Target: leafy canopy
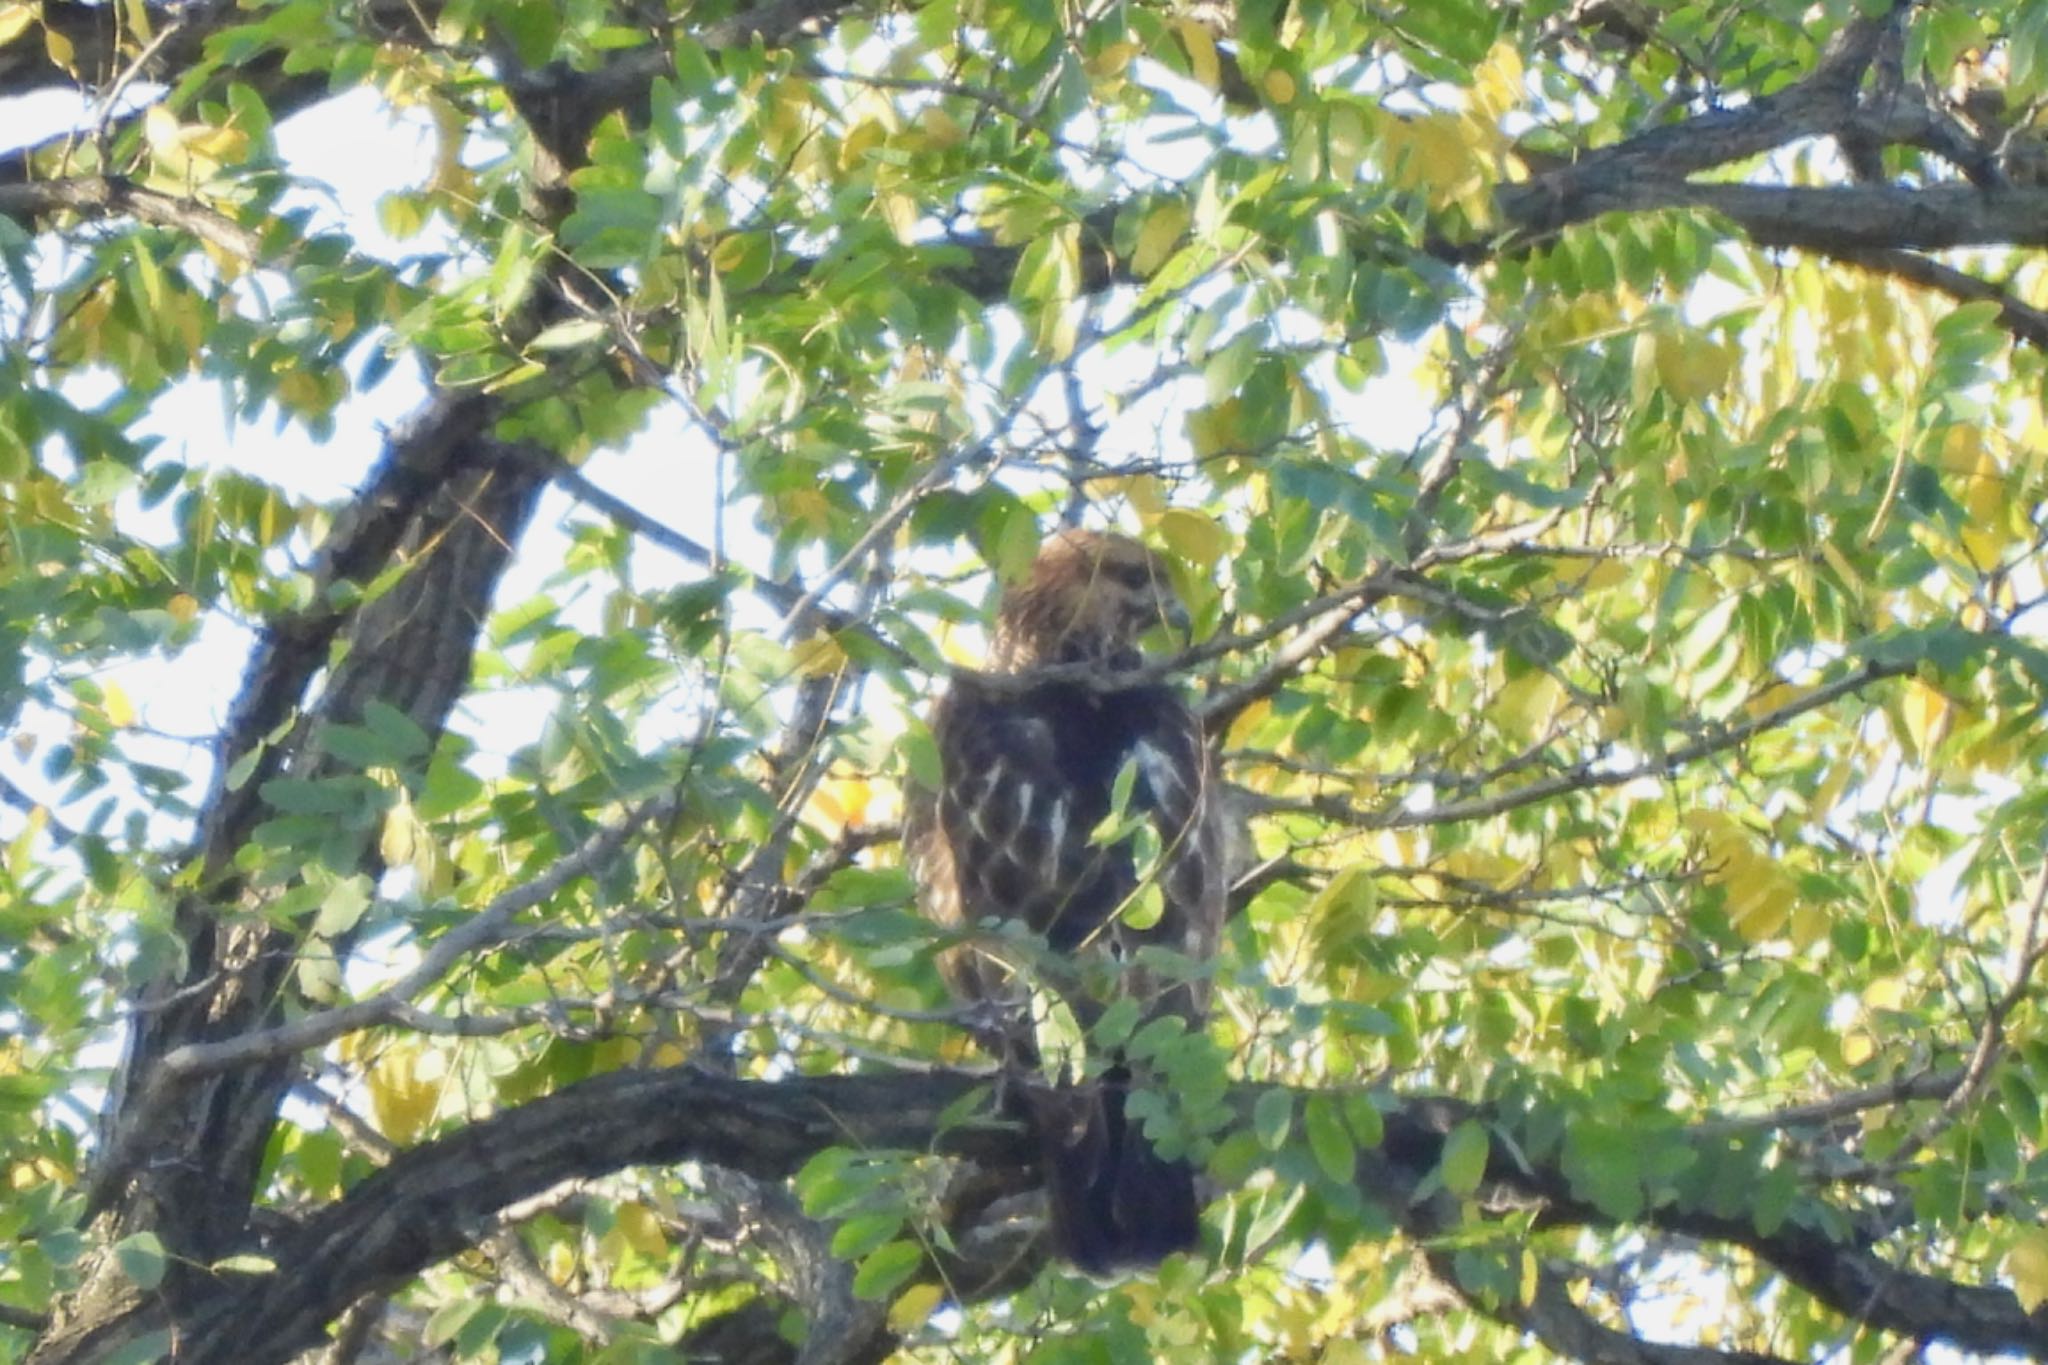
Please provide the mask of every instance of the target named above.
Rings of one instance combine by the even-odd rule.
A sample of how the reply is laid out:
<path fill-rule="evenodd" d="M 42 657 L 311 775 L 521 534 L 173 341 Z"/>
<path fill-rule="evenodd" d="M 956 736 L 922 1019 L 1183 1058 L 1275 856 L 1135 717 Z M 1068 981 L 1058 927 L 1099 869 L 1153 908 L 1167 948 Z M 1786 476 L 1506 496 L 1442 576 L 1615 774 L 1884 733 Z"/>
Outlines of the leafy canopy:
<path fill-rule="evenodd" d="M 2038 3 L 1280 4 L 432 3 L 65 6 L 0 3 L 0 112 L 75 89 L 75 122 L 0 156 L 0 903 L 0 1359 L 288 1359 L 324 1336 L 471 1359 L 866 1359 L 1586 1358 L 1877 1359 L 1899 1339 L 2040 1355 L 2048 1280 L 2041 958 L 2048 944 L 2042 263 L 2048 28 Z M 1109 1286 L 1045 1265 L 1028 1151 L 988 1122 L 987 1059 L 940 985 L 895 842 L 901 784 L 936 762 L 917 714 L 1049 528 L 1068 518 L 1138 533 L 1169 556 L 1198 628 L 1170 670 L 1202 700 L 1244 823 L 1242 884 L 1221 960 L 1216 1009 L 1204 1036 L 1112 1009 L 1088 1047 L 1125 1049 L 1161 1078 L 1133 1110 L 1213 1180 L 1206 1254 Z"/>

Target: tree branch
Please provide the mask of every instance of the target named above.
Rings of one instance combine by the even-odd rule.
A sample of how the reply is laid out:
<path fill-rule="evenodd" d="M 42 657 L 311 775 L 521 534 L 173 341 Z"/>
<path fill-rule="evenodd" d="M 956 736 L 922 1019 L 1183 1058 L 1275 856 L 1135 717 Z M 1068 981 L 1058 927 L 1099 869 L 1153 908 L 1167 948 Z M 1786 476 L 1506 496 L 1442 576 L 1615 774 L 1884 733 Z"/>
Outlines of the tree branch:
<path fill-rule="evenodd" d="M 441 980 L 462 957 L 503 943 L 515 918 L 554 896 L 571 882 L 607 867 L 635 833 L 675 814 L 672 798 L 643 802 L 616 822 L 600 829 L 537 877 L 498 896 L 489 905 L 431 944 L 415 967 L 390 986 L 361 1000 L 312 1013 L 278 1026 L 205 1043 L 187 1043 L 165 1054 L 159 1069 L 167 1081 L 180 1083 L 232 1068 L 303 1052 L 391 1019 L 406 1004 Z"/>
<path fill-rule="evenodd" d="M 1734 724 L 1725 725 L 1661 755 L 1626 767 L 1603 769 L 1588 761 L 1499 793 L 1417 809 L 1366 811 L 1342 800 L 1318 799 L 1314 804 L 1316 812 L 1358 828 L 1406 828 L 1457 823 L 1486 818 L 1564 794 L 1623 785 L 1644 778 L 1660 778 L 1711 755 L 1740 747 L 1752 738 L 1882 680 L 1911 673 L 1915 663 L 1871 661 L 1847 675 L 1817 687 L 1795 699 Z"/>
<path fill-rule="evenodd" d="M 260 237 L 218 211 L 197 202 L 143 187 L 122 176 L 94 176 L 0 185 L 0 215 L 27 220 L 67 209 L 96 217 L 126 215 L 163 226 L 179 229 L 244 261 L 257 261 L 262 253 Z"/>
<path fill-rule="evenodd" d="M 318 1344 L 324 1326 L 358 1298 L 392 1286 L 487 1236 L 504 1207 L 563 1182 L 641 1165 L 704 1161 L 764 1180 L 781 1180 L 827 1146 L 936 1152 L 1020 1173 L 1032 1164 L 1032 1144 L 1021 1130 L 1003 1124 L 940 1128 L 940 1116 L 984 1081 L 955 1073 L 875 1074 L 746 1081 L 694 1067 L 603 1074 L 403 1153 L 306 1221 L 274 1254 L 277 1270 L 258 1275 L 226 1274 L 180 1329 L 184 1363 L 279 1360 Z M 1924 1341 L 1943 1340 L 1978 1351 L 2048 1352 L 2048 1320 L 2030 1319 L 2008 1289 L 1960 1284 L 1893 1265 L 1861 1242 L 1833 1238 L 1815 1229 L 1852 1220 L 1810 1216 L 1763 1235 L 1746 1215 L 1730 1218 L 1659 1203 L 1630 1225 L 1574 1198 L 1564 1174 L 1549 1162 L 1517 1162 L 1498 1143 L 1481 1195 L 1540 1212 L 1540 1226 L 1610 1229 L 1640 1225 L 1744 1250 L 1773 1267 L 1841 1315 Z M 1438 1168 L 1446 1135 L 1467 1119 L 1489 1120 L 1487 1111 L 1455 1100 L 1419 1097 L 1384 1106 L 1385 1136 L 1379 1148 L 1359 1154 L 1360 1190 L 1418 1235 L 1436 1235 L 1443 1206 L 1412 1195 Z M 1593 1344 L 1583 1359 L 1656 1362 L 1766 1359 L 1646 1345 L 1618 1333 Z M 1556 1296 L 1539 1295 L 1525 1326 L 1559 1342 L 1579 1339 L 1597 1324 L 1572 1320 Z M 1244 1087 L 1235 1099 L 1247 1114 L 1265 1087 Z"/>

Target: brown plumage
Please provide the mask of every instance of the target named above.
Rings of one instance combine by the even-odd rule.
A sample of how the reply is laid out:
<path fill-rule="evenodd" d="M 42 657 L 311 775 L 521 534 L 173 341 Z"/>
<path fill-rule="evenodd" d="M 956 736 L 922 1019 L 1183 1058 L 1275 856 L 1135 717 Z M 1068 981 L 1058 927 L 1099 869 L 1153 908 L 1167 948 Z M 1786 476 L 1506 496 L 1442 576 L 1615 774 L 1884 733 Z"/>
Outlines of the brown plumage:
<path fill-rule="evenodd" d="M 948 928 L 1015 919 L 1040 934 L 1057 955 L 1114 964 L 1118 970 L 1063 973 L 1057 987 L 1078 1020 L 1090 1025 L 1110 1002 L 1093 982 L 1114 979 L 1116 994 L 1138 1000 L 1143 1020 L 1174 1014 L 1198 1029 L 1207 1004 L 1204 984 L 1156 973 L 1131 960 L 1141 946 L 1167 946 L 1200 964 L 1213 956 L 1223 917 L 1226 878 L 1222 813 L 1199 720 L 1172 687 L 1118 678 L 1143 662 L 1137 639 L 1152 625 L 1185 620 L 1158 557 L 1125 537 L 1068 529 L 1045 542 L 1027 580 L 1005 592 L 997 617 L 988 677 L 960 675 L 930 714 L 944 776 L 940 791 L 908 794 L 906 843 L 925 914 Z M 1023 1090 L 1024 1105 L 1042 1137 L 1056 1242 L 1065 1257 L 1092 1273 L 1155 1262 L 1197 1240 L 1199 1207 L 1190 1166 L 1160 1157 L 1124 1112 L 1131 1068 L 1118 1056 L 1094 1086 Z M 1027 993 L 1014 964 L 971 945 L 950 951 L 940 963 L 955 992 L 970 1000 L 1011 1003 L 1013 1022 L 994 1039 L 1012 1063 L 1036 1065 L 1038 1049 L 1021 1005 Z M 1090 837 L 1110 812 L 1118 775 L 1128 764 L 1133 770 L 1127 813 L 1142 816 L 1156 834 L 1161 854 L 1151 871 L 1164 903 L 1156 923 L 1135 930 L 1124 919 L 1138 900 L 1141 876 L 1129 840 L 1096 844 Z M 1011 676 L 1054 664 L 1095 664 L 1090 680 L 1039 681 Z"/>

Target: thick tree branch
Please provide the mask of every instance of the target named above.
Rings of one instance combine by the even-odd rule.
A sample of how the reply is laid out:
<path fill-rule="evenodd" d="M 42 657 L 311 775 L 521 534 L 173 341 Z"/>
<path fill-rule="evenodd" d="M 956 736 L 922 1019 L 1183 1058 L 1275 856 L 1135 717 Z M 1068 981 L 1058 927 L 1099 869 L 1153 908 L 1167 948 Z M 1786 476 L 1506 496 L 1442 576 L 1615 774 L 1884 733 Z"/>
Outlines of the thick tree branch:
<path fill-rule="evenodd" d="M 1502 190 L 1499 202 L 1508 221 L 1524 232 L 1543 234 L 1611 212 L 1640 213 L 1676 208 L 1705 209 L 1728 218 L 1758 245 L 1806 249 L 1836 255 L 1884 250 L 1934 250 L 1963 247 L 2048 245 L 2048 189 L 2026 188 L 1986 191 L 1970 185 L 1947 184 L 1916 188 L 1876 185 L 1818 188 L 1689 182 L 1613 167 L 1611 173 L 1562 183 L 1539 180 Z"/>
<path fill-rule="evenodd" d="M 125 215 L 185 232 L 244 261 L 257 261 L 261 254 L 261 239 L 223 214 L 198 202 L 149 189 L 120 176 L 96 176 L 0 185 L 0 215 L 27 220 L 67 209 L 95 217 Z"/>
<path fill-rule="evenodd" d="M 239 787 L 230 787 L 226 776 L 239 758 L 265 744 L 302 701 L 312 676 L 327 664 L 330 644 L 355 614 L 336 588 L 365 585 L 385 567 L 408 527 L 461 467 L 486 458 L 499 447 L 477 438 L 496 410 L 489 400 L 473 395 L 443 392 L 390 437 L 382 458 L 322 545 L 314 565 L 309 609 L 267 623 L 252 653 L 227 724 L 214 745 L 215 767 L 194 852 L 208 864 L 219 865 L 241 844 L 260 805 L 259 785 L 274 772 L 282 754 L 268 755 Z"/>
<path fill-rule="evenodd" d="M 274 1255 L 278 1269 L 262 1275 L 223 1275 L 180 1328 L 187 1362 L 278 1360 L 318 1344 L 325 1326 L 358 1298 L 395 1285 L 488 1234 L 502 1208 L 567 1180 L 600 1175 L 635 1165 L 703 1161 L 765 1180 L 783 1179 L 816 1152 L 831 1146 L 937 1152 L 1018 1171 L 1032 1164 L 1031 1143 L 1009 1125 L 939 1128 L 940 1114 L 984 1081 L 952 1073 L 801 1077 L 758 1083 L 685 1068 L 604 1074 L 404 1153 L 307 1221 Z M 1744 1250 L 1787 1276 L 1841 1315 L 1924 1341 L 1943 1340 L 1980 1351 L 2048 1352 L 2048 1317 L 2031 1319 L 2006 1289 L 1963 1285 L 1894 1266 L 1867 1244 L 1833 1239 L 1796 1219 L 1766 1236 L 1746 1217 L 1726 1218 L 1665 1203 L 1645 1212 L 1640 1225 Z M 1467 1118 L 1488 1119 L 1486 1111 L 1457 1101 L 1419 1097 L 1388 1107 L 1381 1147 L 1360 1154 L 1360 1189 L 1420 1235 L 1435 1235 L 1443 1209 L 1409 1197 L 1437 1168 L 1446 1136 Z M 1496 1145 L 1487 1187 L 1501 1203 L 1540 1210 L 1542 1225 L 1616 1228 L 1619 1221 L 1574 1198 L 1563 1174 L 1547 1162 L 1517 1162 Z M 1731 1359 L 1633 1347 L 1605 1339 L 1585 1359 L 1657 1362 Z M 1570 1319 L 1554 1297 L 1539 1296 L 1529 1329 L 1574 1340 L 1590 1326 Z M 1259 1092 L 1248 1088 L 1239 1098 L 1248 1112 Z"/>

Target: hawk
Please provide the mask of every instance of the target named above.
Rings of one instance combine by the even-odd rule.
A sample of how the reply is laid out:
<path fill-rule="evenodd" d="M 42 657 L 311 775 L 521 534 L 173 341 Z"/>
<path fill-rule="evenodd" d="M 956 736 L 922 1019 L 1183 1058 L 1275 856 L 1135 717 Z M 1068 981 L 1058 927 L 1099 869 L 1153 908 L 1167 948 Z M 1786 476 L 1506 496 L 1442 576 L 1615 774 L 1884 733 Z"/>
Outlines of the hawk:
<path fill-rule="evenodd" d="M 958 675 L 929 713 L 943 777 L 938 791 L 911 790 L 906 807 L 906 848 L 924 915 L 943 927 L 968 929 L 990 919 L 1021 921 L 1075 971 L 1044 972 L 1084 1027 L 1099 1018 L 1114 996 L 1137 1000 L 1141 1022 L 1174 1015 L 1198 1030 L 1207 1005 L 1207 985 L 1132 962 L 1138 948 L 1160 944 L 1200 964 L 1213 957 L 1223 921 L 1227 876 L 1222 801 L 1199 719 L 1172 686 L 1128 676 L 1143 663 L 1138 640 L 1150 627 L 1187 622 L 1159 558 L 1129 537 L 1069 529 L 1046 540 L 1025 579 L 1001 597 L 987 673 Z M 1042 1143 L 1056 1248 L 1091 1274 L 1151 1264 L 1197 1241 L 1199 1208 L 1191 1166 L 1159 1155 L 1124 1109 L 1133 1073 L 1119 1055 L 1095 1084 L 1027 1090 L 1021 1098 Z M 1016 965 L 973 943 L 947 950 L 939 965 L 957 996 L 1018 1006 L 1027 994 Z M 1038 1046 L 1022 1009 L 995 1039 L 1010 1061 L 1036 1066 Z M 1142 868 L 1130 838 L 1104 839 L 1098 831 L 1114 812 L 1155 834 L 1158 853 Z M 1033 678 L 1034 670 L 1084 664 L 1086 677 Z M 1157 887 L 1159 914 L 1151 920 L 1147 880 Z"/>

